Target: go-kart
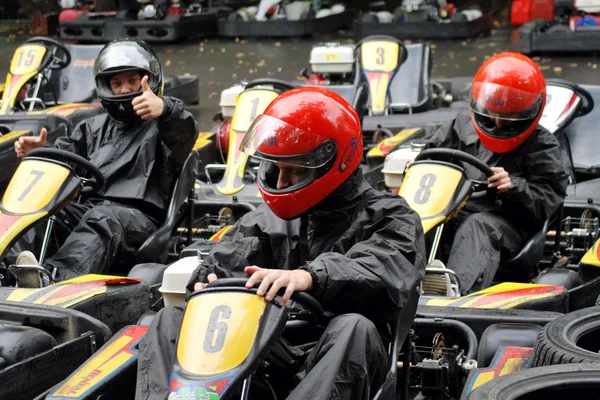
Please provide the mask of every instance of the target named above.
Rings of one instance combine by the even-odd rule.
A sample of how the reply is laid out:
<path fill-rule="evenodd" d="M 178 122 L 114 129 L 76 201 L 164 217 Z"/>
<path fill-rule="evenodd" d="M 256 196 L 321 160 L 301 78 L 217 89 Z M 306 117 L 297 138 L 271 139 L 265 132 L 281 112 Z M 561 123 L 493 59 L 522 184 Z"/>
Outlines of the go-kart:
<path fill-rule="evenodd" d="M 86 2 L 81 0 L 63 0 L 62 4 L 63 10 L 60 16 L 60 37 L 64 39 L 92 43 L 106 43 L 112 40 L 125 37 L 136 37 L 149 43 L 158 42 L 169 42 L 216 33 L 218 19 L 229 14 L 232 10 L 227 7 L 212 7 L 213 1 L 196 0 L 183 2 L 175 1 L 162 2 L 156 1 L 141 2 L 133 1 L 119 1 L 118 10 L 102 11 L 80 4 Z"/>
<path fill-rule="evenodd" d="M 318 0 L 308 1 L 273 0 L 260 0 L 256 6 L 244 7 L 240 8 L 219 21 L 219 35 L 227 37 L 289 37 L 310 36 L 314 34 L 333 32 L 338 29 L 351 25 L 357 11 L 353 9 L 346 8 L 345 4 L 330 2 L 331 7 L 324 7 L 324 3 Z"/>
<path fill-rule="evenodd" d="M 15 51 L 5 85 L 0 85 L 1 102 L 0 107 L 0 157 L 3 167 L 0 177 L 0 189 L 3 190 L 13 174 L 18 162 L 14 149 L 14 143 L 20 136 L 36 136 L 44 125 L 48 130 L 48 140 L 51 144 L 57 137 L 69 134 L 76 125 L 84 119 L 104 112 L 97 100 L 92 72 L 95 59 L 103 46 L 88 46 L 65 44 L 47 37 L 33 37 Z M 174 76 L 165 78 L 165 94 L 177 97 L 187 104 L 197 104 L 199 99 L 197 76 Z"/>
<path fill-rule="evenodd" d="M 256 181 L 258 163 L 239 150 L 240 143 L 251 124 L 279 94 L 296 86 L 281 80 L 262 78 L 247 82 L 242 82 L 242 86 L 234 87 L 235 107 L 230 120 L 232 106 L 228 103 L 222 105 L 223 111 L 214 118 L 217 123 L 215 128 L 216 136 L 217 158 L 220 158 L 221 163 L 206 164 L 198 177 L 195 193 L 195 206 L 203 215 L 195 224 L 194 233 L 201 236 L 217 234 L 224 228 L 228 227 L 239 217 L 263 203 Z"/>
<path fill-rule="evenodd" d="M 173 190 L 166 218 L 161 227 L 142 244 L 133 257 L 113 266 L 111 275 L 85 275 L 37 289 L 13 287 L 17 270 L 24 268 L 51 276 L 52 272 L 37 266 L 4 266 L 1 271 L 0 302 L 0 376 L 5 383 L 0 388 L 0 398 L 31 399 L 63 379 L 107 341 L 116 332 L 124 326 L 136 322 L 141 315 L 152 307 L 161 307 L 157 283 L 161 283 L 164 267 L 150 262 L 167 262 L 171 242 L 184 240 L 191 244 L 191 229 L 186 237 L 176 236 L 177 228 L 185 222 L 190 229 L 193 218 L 192 196 L 199 160 L 196 152 L 192 152 L 185 163 Z M 19 165 L 0 202 L 0 255 L 4 258 L 8 249 L 28 229 L 47 220 L 46 233 L 39 258 L 42 265 L 46 256 L 55 214 L 68 203 L 82 197 L 90 196 L 104 185 L 104 179 L 100 171 L 88 161 L 74 154 L 56 149 L 43 148 L 30 151 Z M 86 178 L 76 171 L 88 171 L 92 178 Z M 147 263 L 138 265 L 129 272 L 129 267 L 141 263 Z"/>
<path fill-rule="evenodd" d="M 324 313 L 321 304 L 306 293 L 294 293 L 291 303 L 282 308 L 276 301 L 268 302 L 256 295 L 256 289 L 245 289 L 246 278 L 229 278 L 216 281 L 190 296 L 177 343 L 177 357 L 174 361 L 169 398 L 205 398 L 209 399 L 284 398 L 290 389 L 290 369 L 301 367 L 294 358 L 291 346 L 300 346 L 305 350 L 310 349 L 320 335 L 321 327 L 331 316 Z M 64 399 L 76 396 L 81 399 L 96 399 L 100 396 L 126 398 L 134 398 L 138 349 L 136 345 L 148 326 L 139 325 L 125 328 L 66 380 L 49 391 L 44 399 Z M 397 361 L 400 348 L 405 348 L 404 354 L 409 354 L 407 340 L 417 304 L 418 292 L 416 287 L 411 289 L 409 304 L 396 316 L 390 316 L 392 332 L 389 348 L 388 374 L 384 384 L 376 392 L 374 399 L 395 399 L 398 389 L 408 388 L 406 374 L 397 385 Z M 108 359 L 115 360 L 110 366 L 104 362 Z"/>
<path fill-rule="evenodd" d="M 429 0 L 403 0 L 400 5 L 391 12 L 384 10 L 385 2 L 381 1 L 371 3 L 370 11 L 364 14 L 360 20 L 355 22 L 356 36 L 361 37 L 380 34 L 390 35 L 399 39 L 456 39 L 473 37 L 485 32 L 489 32 L 493 25 L 493 16 L 491 10 L 482 11 L 480 6 L 475 2 L 469 3 L 464 1 L 452 2 Z"/>

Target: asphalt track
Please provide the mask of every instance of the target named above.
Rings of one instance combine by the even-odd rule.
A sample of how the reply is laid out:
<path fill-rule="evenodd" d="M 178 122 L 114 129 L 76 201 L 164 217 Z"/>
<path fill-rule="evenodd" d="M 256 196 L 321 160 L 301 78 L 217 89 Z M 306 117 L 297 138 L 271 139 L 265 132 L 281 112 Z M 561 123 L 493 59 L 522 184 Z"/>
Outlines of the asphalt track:
<path fill-rule="evenodd" d="M 351 43 L 355 40 L 349 32 L 341 31 L 331 35 L 300 39 L 236 39 L 212 38 L 201 40 L 192 40 L 180 43 L 154 46 L 168 75 L 183 74 L 194 74 L 200 77 L 200 105 L 189 107 L 199 121 L 202 130 L 210 129 L 213 115 L 219 110 L 218 104 L 220 92 L 239 80 L 267 77 L 289 80 L 297 80 L 300 69 L 308 66 L 310 50 L 314 44 L 324 41 L 338 41 L 344 43 Z M 518 50 L 518 35 L 516 29 L 505 26 L 493 29 L 489 35 L 467 40 L 451 41 L 432 41 L 433 63 L 432 75 L 434 79 L 462 76 L 472 76 L 483 61 L 498 52 Z M 600 84 L 600 53 L 580 54 L 567 54 L 544 54 L 533 56 L 547 78 L 560 78 L 582 84 Z M 0 37 L 0 77 L 6 76 L 14 49 L 28 38 L 24 35 Z"/>

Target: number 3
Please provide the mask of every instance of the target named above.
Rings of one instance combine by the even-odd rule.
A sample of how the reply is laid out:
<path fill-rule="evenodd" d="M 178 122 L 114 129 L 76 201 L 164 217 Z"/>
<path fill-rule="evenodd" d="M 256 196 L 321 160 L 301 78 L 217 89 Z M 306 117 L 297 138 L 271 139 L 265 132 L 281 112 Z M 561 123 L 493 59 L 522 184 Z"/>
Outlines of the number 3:
<path fill-rule="evenodd" d="M 221 351 L 224 345 L 228 327 L 227 323 L 222 320 L 230 319 L 232 310 L 228 305 L 219 305 L 214 308 L 209 318 L 208 327 L 204 338 L 203 349 L 208 353 L 215 353 Z M 218 321 L 221 317 L 222 321 Z"/>
<path fill-rule="evenodd" d="M 376 60 L 376 64 L 381 65 L 383 65 L 385 62 L 384 56 L 385 52 L 384 48 L 379 47 L 379 48 L 376 49 L 376 52 L 378 56 Z"/>

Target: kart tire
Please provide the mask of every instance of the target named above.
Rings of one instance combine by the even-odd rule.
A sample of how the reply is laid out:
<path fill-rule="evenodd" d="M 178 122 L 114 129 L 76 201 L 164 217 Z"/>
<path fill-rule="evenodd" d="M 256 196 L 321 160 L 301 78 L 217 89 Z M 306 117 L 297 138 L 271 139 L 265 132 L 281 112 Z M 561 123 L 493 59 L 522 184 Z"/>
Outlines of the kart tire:
<path fill-rule="evenodd" d="M 57 345 L 56 339 L 45 331 L 37 328 L 26 326 L 0 324 L 0 370 L 26 359 L 51 349 Z"/>
<path fill-rule="evenodd" d="M 540 333 L 534 351 L 533 366 L 540 366 L 575 363 L 600 363 L 600 354 L 598 354 L 597 336 L 600 331 L 600 307 L 590 307 L 566 314 L 548 323 Z"/>
<path fill-rule="evenodd" d="M 234 13 L 229 14 L 228 18 L 227 18 L 229 22 L 244 22 L 244 19 L 241 14 L 237 12 L 232 12 Z"/>
<path fill-rule="evenodd" d="M 379 23 L 379 20 L 376 14 L 377 13 L 369 12 L 363 16 L 361 22 L 364 23 Z"/>
<path fill-rule="evenodd" d="M 504 400 L 556 398 L 596 398 L 600 387 L 600 366 L 587 364 L 569 364 L 567 365 L 557 365 L 521 370 L 496 378 L 473 391 L 470 396 L 469 400 Z"/>

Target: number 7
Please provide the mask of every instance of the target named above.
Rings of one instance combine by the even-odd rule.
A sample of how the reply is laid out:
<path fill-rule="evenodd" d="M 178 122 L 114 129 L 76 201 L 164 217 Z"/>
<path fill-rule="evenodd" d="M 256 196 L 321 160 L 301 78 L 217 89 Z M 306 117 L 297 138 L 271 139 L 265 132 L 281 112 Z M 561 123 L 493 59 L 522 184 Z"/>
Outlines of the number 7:
<path fill-rule="evenodd" d="M 30 173 L 35 176 L 31 183 L 29 184 L 25 190 L 20 196 L 17 201 L 23 201 L 27 195 L 41 178 L 44 174 L 44 172 L 42 171 L 36 170 L 32 170 Z"/>

